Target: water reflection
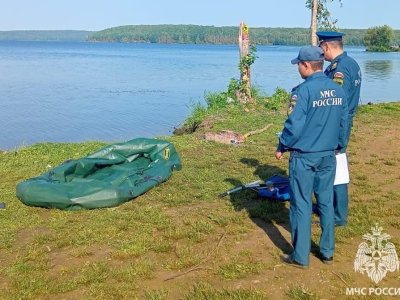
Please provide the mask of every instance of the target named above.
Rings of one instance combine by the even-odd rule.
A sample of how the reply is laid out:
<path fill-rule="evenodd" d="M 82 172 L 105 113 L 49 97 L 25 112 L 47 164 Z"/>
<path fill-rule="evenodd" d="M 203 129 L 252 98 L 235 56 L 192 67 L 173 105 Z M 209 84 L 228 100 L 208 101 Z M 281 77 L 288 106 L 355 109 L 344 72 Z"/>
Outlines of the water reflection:
<path fill-rule="evenodd" d="M 393 64 L 392 60 L 368 60 L 364 62 L 364 70 L 366 74 L 365 75 L 375 79 L 387 79 L 389 78 L 393 68 Z"/>

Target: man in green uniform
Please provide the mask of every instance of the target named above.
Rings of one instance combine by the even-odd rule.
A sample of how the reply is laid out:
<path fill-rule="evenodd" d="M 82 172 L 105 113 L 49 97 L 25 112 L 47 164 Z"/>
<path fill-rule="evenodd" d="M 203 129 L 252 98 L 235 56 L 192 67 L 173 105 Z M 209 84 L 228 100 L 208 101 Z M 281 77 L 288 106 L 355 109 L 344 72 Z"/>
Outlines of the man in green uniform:
<path fill-rule="evenodd" d="M 346 95 L 342 87 L 328 78 L 322 71 L 324 58 L 321 48 L 314 46 L 306 46 L 301 48 L 298 57 L 292 60 L 292 64 L 297 64 L 299 73 L 305 81 L 292 91 L 291 99 L 295 104 L 291 113 L 285 123 L 275 155 L 279 161 L 282 157 L 284 152 L 290 151 L 289 169 L 290 199 L 290 223 L 293 252 L 282 259 L 285 263 L 302 268 L 308 268 L 311 243 L 312 193 L 316 196 L 320 213 L 321 234 L 319 252 L 319 257 L 323 263 L 332 263 L 335 243 L 334 238 L 333 185 L 336 167 L 335 151 L 339 150 L 345 147 L 347 143 L 347 114 L 348 110 Z"/>
<path fill-rule="evenodd" d="M 343 48 L 342 38 L 345 33 L 337 32 L 317 32 L 320 47 L 324 52 L 325 60 L 329 61 L 330 65 L 326 68 L 325 73 L 327 76 L 342 86 L 348 97 L 348 106 L 349 110 L 348 117 L 348 134 L 350 134 L 353 123 L 353 118 L 357 110 L 357 107 L 360 100 L 361 76 L 361 71 L 359 66 L 355 60 L 347 55 Z M 338 226 L 343 226 L 347 224 L 348 220 L 348 184 L 334 185 L 334 196 L 335 224 Z M 340 152 L 345 153 L 346 151 L 346 147 Z"/>

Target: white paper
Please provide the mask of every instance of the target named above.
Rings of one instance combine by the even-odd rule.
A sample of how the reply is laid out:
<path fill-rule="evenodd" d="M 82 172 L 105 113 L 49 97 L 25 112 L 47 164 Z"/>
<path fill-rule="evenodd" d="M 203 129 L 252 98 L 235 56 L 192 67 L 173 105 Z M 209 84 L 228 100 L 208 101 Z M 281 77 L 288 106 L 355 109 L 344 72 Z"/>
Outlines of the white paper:
<path fill-rule="evenodd" d="M 349 175 L 348 162 L 346 153 L 336 154 L 336 172 L 335 176 L 334 185 L 347 184 L 348 184 L 350 180 Z"/>

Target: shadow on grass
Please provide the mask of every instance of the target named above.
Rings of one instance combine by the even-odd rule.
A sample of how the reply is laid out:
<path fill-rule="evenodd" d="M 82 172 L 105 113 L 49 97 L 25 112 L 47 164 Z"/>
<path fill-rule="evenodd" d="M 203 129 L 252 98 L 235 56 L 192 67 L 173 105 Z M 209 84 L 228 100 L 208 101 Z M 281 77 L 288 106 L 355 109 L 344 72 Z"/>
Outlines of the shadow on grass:
<path fill-rule="evenodd" d="M 286 253 L 290 253 L 292 249 L 291 245 L 280 232 L 276 224 L 280 225 L 290 232 L 289 221 L 289 212 L 284 202 L 278 201 L 272 199 L 262 198 L 258 197 L 256 190 L 247 189 L 234 193 L 230 194 L 230 200 L 236 211 L 246 210 L 254 223 L 264 231 L 275 245 L 277 247 Z M 264 180 L 274 175 L 286 175 L 286 171 L 278 167 L 265 164 L 261 164 L 258 160 L 250 158 L 242 158 L 240 162 L 254 168 L 255 169 L 253 173 L 258 177 L 253 180 Z M 235 178 L 227 178 L 224 180 L 235 186 L 240 186 L 246 184 Z"/>
<path fill-rule="evenodd" d="M 292 251 L 292 247 L 290 243 L 282 234 L 276 225 L 277 223 L 290 233 L 289 211 L 284 202 L 271 199 L 258 197 L 256 190 L 246 189 L 235 193 L 230 194 L 230 200 L 236 210 L 239 211 L 245 209 L 248 213 L 254 223 L 262 229 L 263 229 L 275 246 L 285 253 L 289 253 Z M 250 158 L 242 158 L 240 162 L 254 168 L 253 174 L 257 176 L 255 180 L 260 179 L 264 181 L 271 176 L 276 175 L 287 176 L 286 171 L 278 167 L 265 164 L 261 164 L 258 160 Z M 228 178 L 224 180 L 235 186 L 240 186 L 246 184 L 235 178 Z M 312 241 L 312 248 L 316 248 L 318 246 Z"/>

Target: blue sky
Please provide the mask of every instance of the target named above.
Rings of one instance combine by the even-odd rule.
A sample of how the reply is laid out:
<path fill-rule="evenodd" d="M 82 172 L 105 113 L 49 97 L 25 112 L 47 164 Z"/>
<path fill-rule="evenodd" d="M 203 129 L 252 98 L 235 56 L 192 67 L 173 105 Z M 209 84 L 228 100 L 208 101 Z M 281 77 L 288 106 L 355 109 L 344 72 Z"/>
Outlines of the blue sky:
<path fill-rule="evenodd" d="M 200 0 L 196 1 L 184 0 L 73 0 L 0 0 L 0 30 L 61 30 L 65 29 L 84 30 L 99 30 L 115 26 L 143 24 L 189 24 L 223 26 L 236 26 L 243 20 L 251 27 L 309 27 L 310 21 L 310 11 L 305 8 L 305 0 Z M 343 6 L 341 6 L 337 0 L 328 6 L 338 21 L 338 28 L 366 28 L 377 26 L 388 25 L 394 29 L 400 29 L 400 0 L 342 0 Z M 242 3 L 246 4 L 241 7 Z"/>

